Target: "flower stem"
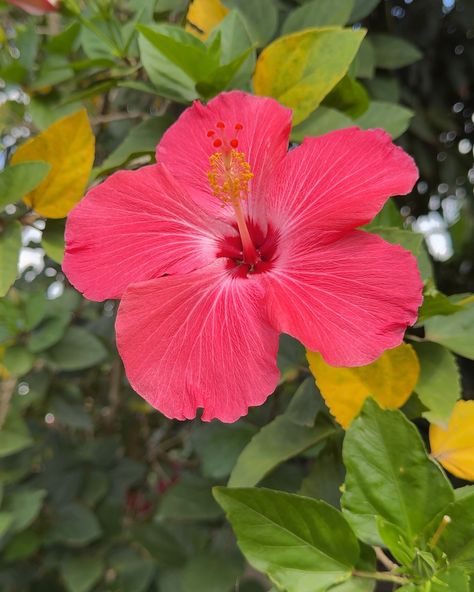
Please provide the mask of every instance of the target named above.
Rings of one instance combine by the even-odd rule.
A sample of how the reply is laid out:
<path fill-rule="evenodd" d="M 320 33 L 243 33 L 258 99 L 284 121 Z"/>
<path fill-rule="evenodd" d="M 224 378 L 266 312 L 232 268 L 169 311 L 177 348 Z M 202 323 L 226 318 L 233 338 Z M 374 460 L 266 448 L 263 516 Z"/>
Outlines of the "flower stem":
<path fill-rule="evenodd" d="M 368 572 L 356 570 L 352 571 L 352 576 L 357 577 L 372 579 L 379 581 L 394 582 L 392 583 L 404 584 L 409 583 L 410 580 L 406 577 L 400 576 L 385 572 Z"/>

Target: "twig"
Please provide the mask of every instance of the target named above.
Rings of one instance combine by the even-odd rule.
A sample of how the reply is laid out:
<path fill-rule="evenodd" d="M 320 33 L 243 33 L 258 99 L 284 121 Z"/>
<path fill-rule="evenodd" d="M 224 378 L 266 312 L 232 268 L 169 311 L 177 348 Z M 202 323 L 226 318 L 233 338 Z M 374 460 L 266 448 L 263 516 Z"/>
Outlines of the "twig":
<path fill-rule="evenodd" d="M 104 114 L 91 118 L 91 124 L 95 126 L 96 125 L 118 121 L 140 118 L 144 120 L 150 118 L 149 114 L 142 112 L 133 112 L 129 113 L 125 112 L 121 112 L 117 113 Z"/>
<path fill-rule="evenodd" d="M 16 386 L 17 380 L 16 378 L 9 378 L 0 382 L 0 429 L 3 427 L 8 411 L 11 399 Z"/>
<path fill-rule="evenodd" d="M 379 562 L 390 571 L 392 571 L 399 567 L 398 564 L 394 563 L 384 552 L 380 547 L 375 546 L 374 548 L 375 554 Z"/>
<path fill-rule="evenodd" d="M 384 572 L 369 572 L 354 570 L 353 569 L 352 576 L 357 577 L 372 579 L 379 581 L 393 582 L 400 584 L 406 584 L 411 581 L 407 578 L 402 576 L 398 576 L 390 573 Z"/>

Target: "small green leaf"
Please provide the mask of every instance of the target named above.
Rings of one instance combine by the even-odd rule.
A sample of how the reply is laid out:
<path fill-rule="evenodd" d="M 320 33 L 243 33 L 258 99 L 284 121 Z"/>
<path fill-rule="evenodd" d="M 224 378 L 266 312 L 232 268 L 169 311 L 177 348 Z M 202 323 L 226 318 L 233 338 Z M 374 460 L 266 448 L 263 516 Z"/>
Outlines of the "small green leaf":
<path fill-rule="evenodd" d="M 298 142 L 302 142 L 305 137 L 318 136 L 336 130 L 355 125 L 352 119 L 339 111 L 324 106 L 320 106 L 306 119 L 292 129 L 291 136 L 292 141 Z"/>
<path fill-rule="evenodd" d="M 32 445 L 33 441 L 26 425 L 22 418 L 16 410 L 10 409 L 5 421 L 0 431 L 0 458 L 16 453 Z"/>
<path fill-rule="evenodd" d="M 8 204 L 11 204 L 19 201 L 45 178 L 51 169 L 51 165 L 46 162 L 38 161 L 32 161 L 9 166 L 0 172 L 0 211 Z"/>
<path fill-rule="evenodd" d="M 460 311 L 448 316 L 436 316 L 429 319 L 425 322 L 425 333 L 426 339 L 443 345 L 454 352 L 469 359 L 474 359 L 474 303 L 466 306 Z"/>
<path fill-rule="evenodd" d="M 285 493 L 264 489 L 232 489 L 219 487 L 214 489 L 214 495 L 224 509 L 237 537 L 239 547 L 249 562 L 257 569 L 266 573 L 277 586 L 291 592 L 323 592 L 335 584 L 341 583 L 349 578 L 359 557 L 360 551 L 356 537 L 340 512 L 324 502 Z"/>
<path fill-rule="evenodd" d="M 369 37 L 374 47 L 376 62 L 377 67 L 387 69 L 396 69 L 404 67 L 413 63 L 419 60 L 423 57 L 421 52 L 411 43 L 402 38 L 384 34 L 374 34 Z"/>
<path fill-rule="evenodd" d="M 46 318 L 31 334 L 28 343 L 28 349 L 34 353 L 38 353 L 47 349 L 57 343 L 63 336 L 69 323 L 70 319 L 68 314 L 64 314 L 59 316 L 51 317 Z"/>
<path fill-rule="evenodd" d="M 74 546 L 84 546 L 100 537 L 103 532 L 96 517 L 88 508 L 76 503 L 70 503 L 60 508 L 54 518 L 54 523 L 49 535 L 50 541 L 65 543 Z"/>
<path fill-rule="evenodd" d="M 409 127 L 410 121 L 415 113 L 411 110 L 394 103 L 379 101 L 372 101 L 365 113 L 356 119 L 356 124 L 363 129 L 381 128 L 386 130 L 394 139 L 403 134 Z"/>
<path fill-rule="evenodd" d="M 376 520 L 380 517 L 399 528 L 408 543 L 413 546 L 423 530 L 453 499 L 453 489 L 441 469 L 428 455 L 416 427 L 399 411 L 383 411 L 372 399 L 368 399 L 359 417 L 354 420 L 346 434 L 343 449 L 343 457 L 347 472 L 342 504 L 346 515 L 356 531 L 360 539 L 369 544 L 380 544 L 380 536 L 377 531 Z"/>
<path fill-rule="evenodd" d="M 28 373 L 33 366 L 35 359 L 33 354 L 23 345 L 15 345 L 7 349 L 3 357 L 2 363 L 10 374 L 17 376 L 22 376 Z"/>
<path fill-rule="evenodd" d="M 287 34 L 308 28 L 341 25 L 345 25 L 348 21 L 354 5 L 354 0 L 313 0 L 302 5 L 302 6 L 290 12 L 282 27 L 282 34 Z"/>
<path fill-rule="evenodd" d="M 85 369 L 100 363 L 107 357 L 107 351 L 99 339 L 89 332 L 82 328 L 73 326 L 68 328 L 62 339 L 47 351 L 47 357 L 50 362 L 62 370 L 71 371 L 75 371 Z"/>
<path fill-rule="evenodd" d="M 12 514 L 13 520 L 11 527 L 15 532 L 19 532 L 29 527 L 37 517 L 43 504 L 43 501 L 46 495 L 46 491 L 42 489 L 37 490 L 29 489 L 23 489 L 14 492 L 5 499 L 3 508 Z"/>
<path fill-rule="evenodd" d="M 0 297 L 5 296 L 11 286 L 14 282 L 17 276 L 17 268 L 21 244 L 21 224 L 16 221 L 6 223 L 2 221 L 3 226 L 0 224 Z"/>
<path fill-rule="evenodd" d="M 243 569 L 243 561 L 237 556 L 233 556 L 227 553 L 219 555 L 219 554 L 202 553 L 196 555 L 189 560 L 187 564 L 183 567 L 181 580 L 182 584 L 182 592 L 230 592 L 235 590 L 238 579 L 242 573 Z"/>
<path fill-rule="evenodd" d="M 158 516 L 162 519 L 193 520 L 211 520 L 216 518 L 221 515 L 221 511 L 219 507 L 213 499 L 211 490 L 212 484 L 208 481 L 199 477 L 191 475 L 184 475 L 179 482 L 168 489 L 163 497 L 159 511 Z"/>
<path fill-rule="evenodd" d="M 223 0 L 223 4 L 229 8 L 236 10 L 243 19 L 252 44 L 254 44 L 258 47 L 263 47 L 272 39 L 276 31 L 278 24 L 278 8 L 274 0 L 260 0 L 256 3 L 255 0 Z"/>
<path fill-rule="evenodd" d="M 444 347 L 435 343 L 413 343 L 414 347 L 420 362 L 420 376 L 415 390 L 424 406 L 429 410 L 422 415 L 432 423 L 447 424 L 456 402 L 461 396 L 461 388 L 460 375 L 455 356 Z"/>
<path fill-rule="evenodd" d="M 60 564 L 60 571 L 67 589 L 70 592 L 89 592 L 97 583 L 101 578 L 105 566 L 102 558 L 96 555 L 92 555 L 86 556 L 81 556 L 71 555 L 66 557 Z"/>

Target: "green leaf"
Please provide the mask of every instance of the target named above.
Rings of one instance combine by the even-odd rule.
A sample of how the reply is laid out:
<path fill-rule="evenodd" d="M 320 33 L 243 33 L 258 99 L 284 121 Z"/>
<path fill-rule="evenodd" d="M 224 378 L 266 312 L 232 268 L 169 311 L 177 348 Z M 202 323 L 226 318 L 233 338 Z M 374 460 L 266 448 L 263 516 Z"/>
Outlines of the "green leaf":
<path fill-rule="evenodd" d="M 318 27 L 341 25 L 345 25 L 348 21 L 354 5 L 354 0 L 313 0 L 304 4 L 300 7 L 290 12 L 282 27 L 282 35 L 287 34 L 304 29 Z"/>
<path fill-rule="evenodd" d="M 375 70 L 375 54 L 373 46 L 369 38 L 366 37 L 362 42 L 356 57 L 349 70 L 349 74 L 355 78 L 365 78 L 369 79 L 373 77 Z"/>
<path fill-rule="evenodd" d="M 374 227 L 370 227 L 370 232 L 376 234 L 388 242 L 394 244 L 398 244 L 413 254 L 417 259 L 418 265 L 422 279 L 427 282 L 432 276 L 432 269 L 431 262 L 424 246 L 422 235 L 408 230 L 404 230 L 396 228 Z"/>
<path fill-rule="evenodd" d="M 98 338 L 83 328 L 73 326 L 68 328 L 62 339 L 47 351 L 47 357 L 50 362 L 62 370 L 71 371 L 75 371 L 85 369 L 100 363 L 107 357 L 107 351 Z"/>
<path fill-rule="evenodd" d="M 319 106 L 308 118 L 298 125 L 293 128 L 291 134 L 291 140 L 297 142 L 302 142 L 306 136 L 318 136 L 336 130 L 350 127 L 355 124 L 352 119 L 339 111 L 323 106 Z"/>
<path fill-rule="evenodd" d="M 254 44 L 258 47 L 263 47 L 272 39 L 276 31 L 278 24 L 278 8 L 274 0 L 260 0 L 256 3 L 255 0 L 223 0 L 223 4 L 229 8 L 234 9 L 240 14 L 244 21 L 252 44 Z"/>
<path fill-rule="evenodd" d="M 470 579 L 468 574 L 464 570 L 457 568 L 451 568 L 442 572 L 436 573 L 430 581 L 431 587 L 428 592 L 470 592 Z"/>
<path fill-rule="evenodd" d="M 7 204 L 11 204 L 19 201 L 25 195 L 37 186 L 47 175 L 51 168 L 50 163 L 39 161 L 32 161 L 15 165 L 11 165 L 2 171 L 0 171 L 0 210 L 4 208 Z"/>
<path fill-rule="evenodd" d="M 31 489 L 23 489 L 14 492 L 5 499 L 3 508 L 14 516 L 11 527 L 15 532 L 19 532 L 29 527 L 37 517 L 42 507 L 44 499 L 46 495 L 46 491 L 42 489 L 37 490 Z"/>
<path fill-rule="evenodd" d="M 110 154 L 94 172 L 96 176 L 102 175 L 123 166 L 135 158 L 148 154 L 154 154 L 156 147 L 165 131 L 173 122 L 173 117 L 169 115 L 160 117 L 156 117 L 143 121 L 133 128 L 118 147 Z"/>
<path fill-rule="evenodd" d="M 236 587 L 237 581 L 242 573 L 243 568 L 242 561 L 237 557 L 227 554 L 217 554 L 203 553 L 192 557 L 188 563 L 183 567 L 181 580 L 182 592 L 232 592 Z"/>
<path fill-rule="evenodd" d="M 355 0 L 354 5 L 350 17 L 349 22 L 352 23 L 359 21 L 363 19 L 371 13 L 380 2 L 380 0 Z"/>
<path fill-rule="evenodd" d="M 328 443 L 321 453 L 316 457 L 308 474 L 303 481 L 299 493 L 302 495 L 322 500 L 336 507 L 340 507 L 341 487 L 344 481 L 345 470 L 340 457 L 340 448 Z"/>
<path fill-rule="evenodd" d="M 158 516 L 161 519 L 196 520 L 211 520 L 220 516 L 221 512 L 219 507 L 213 499 L 211 490 L 212 484 L 208 481 L 197 476 L 189 475 L 183 475 L 179 482 L 168 489 L 163 497 L 159 511 Z"/>
<path fill-rule="evenodd" d="M 372 101 L 368 107 L 367 111 L 357 119 L 355 123 L 363 129 L 383 128 L 395 139 L 404 133 L 409 127 L 410 121 L 415 113 L 411 110 L 396 104 L 382 101 Z"/>
<path fill-rule="evenodd" d="M 447 556 L 450 565 L 467 569 L 469 572 L 474 573 L 474 489 L 466 493 L 449 506 L 444 513 L 450 517 L 451 521 L 446 527 L 439 540 L 438 546 Z M 439 525 L 440 520 L 432 526 L 435 528 Z"/>
<path fill-rule="evenodd" d="M 64 256 L 65 240 L 64 236 L 65 230 L 65 219 L 49 219 L 47 222 L 42 234 L 42 246 L 48 256 L 56 262 L 61 264 Z"/>
<path fill-rule="evenodd" d="M 404 67 L 413 63 L 419 60 L 423 57 L 421 52 L 411 43 L 402 38 L 384 34 L 372 34 L 370 39 L 374 47 L 376 63 L 377 67 L 387 69 L 396 69 Z"/>
<path fill-rule="evenodd" d="M 447 424 L 455 403 L 461 396 L 461 384 L 459 370 L 454 355 L 444 347 L 435 343 L 413 343 L 414 347 L 420 362 L 420 376 L 415 390 L 424 406 L 429 410 L 422 415 L 431 423 Z"/>
<path fill-rule="evenodd" d="M 84 546 L 95 540 L 101 536 L 102 530 L 96 517 L 89 509 L 76 503 L 70 503 L 60 508 L 54 518 L 54 523 L 49 535 L 50 541 L 65 543 L 74 546 Z"/>
<path fill-rule="evenodd" d="M 38 353 L 47 349 L 57 343 L 61 339 L 65 332 L 70 320 L 69 315 L 66 314 L 58 316 L 46 318 L 31 334 L 28 343 L 28 349 L 34 353 Z"/>
<path fill-rule="evenodd" d="M 294 422 L 289 416 L 281 415 L 261 429 L 252 439 L 242 452 L 232 472 L 228 483 L 229 487 L 250 487 L 256 484 L 281 463 L 299 454 L 333 434 L 336 430 L 333 424 L 324 416 L 318 417 L 314 427 L 308 427 Z"/>
<path fill-rule="evenodd" d="M 4 535 L 9 529 L 13 521 L 13 517 L 10 513 L 2 511 L 0 511 L 0 537 L 3 537 Z"/>
<path fill-rule="evenodd" d="M 426 339 L 443 345 L 454 352 L 469 359 L 474 359 L 474 303 L 464 307 L 464 309 L 449 316 L 436 316 L 429 319 L 425 322 L 425 333 Z"/>
<path fill-rule="evenodd" d="M 133 540 L 137 542 L 141 545 L 148 551 L 159 568 L 168 568 L 182 566 L 186 560 L 185 550 L 181 544 L 175 537 L 172 531 L 159 523 L 155 522 L 150 524 L 146 523 L 138 524 L 133 524 L 132 531 Z"/>
<path fill-rule="evenodd" d="M 453 490 L 442 470 L 428 455 L 416 427 L 399 411 L 383 411 L 372 399 L 368 399 L 360 415 L 351 425 L 346 434 L 343 450 L 343 457 L 347 472 L 342 504 L 346 515 L 361 540 L 370 544 L 380 544 L 380 537 L 377 531 L 376 520 L 378 516 L 400 528 L 408 544 L 413 545 L 424 529 L 435 516 L 446 507 L 453 498 Z"/>
<path fill-rule="evenodd" d="M 244 422 L 240 422 L 233 424 L 223 424 L 219 422 L 211 422 L 213 423 L 200 425 L 192 435 L 191 438 L 198 455 L 201 460 L 202 472 L 203 476 L 218 479 L 226 477 L 230 474 L 242 450 L 248 443 L 257 430 L 253 425 Z"/>
<path fill-rule="evenodd" d="M 214 495 L 224 509 L 237 537 L 239 547 L 249 562 L 257 569 L 266 573 L 276 585 L 290 592 L 321 592 L 349 578 L 359 557 L 360 549 L 354 534 L 341 513 L 324 502 L 285 493 L 262 489 L 228 489 L 219 487 L 214 489 Z"/>
<path fill-rule="evenodd" d="M 88 430 L 93 430 L 93 425 L 92 420 L 90 415 L 84 407 L 83 402 L 72 402 L 61 396 L 57 396 L 52 399 L 51 404 L 52 411 L 58 423 L 75 429 Z"/>
<path fill-rule="evenodd" d="M 310 29 L 281 37 L 266 47 L 258 57 L 253 81 L 256 94 L 272 97 L 293 110 L 293 121 L 296 126 L 309 116 L 336 85 L 343 78 L 356 54 L 366 31 L 335 28 L 322 28 L 320 29 Z"/>
<path fill-rule="evenodd" d="M 370 230 L 378 228 L 383 226 L 392 228 L 397 227 L 403 227 L 403 220 L 399 211 L 394 201 L 390 199 L 387 201 L 382 209 L 370 223 L 365 225 L 364 227 L 366 230 Z"/>
<path fill-rule="evenodd" d="M 369 98 L 366 90 L 361 84 L 352 78 L 346 75 L 334 88 L 323 101 L 323 105 L 327 107 L 334 108 L 352 118 L 358 117 L 364 113 L 369 106 Z"/>
<path fill-rule="evenodd" d="M 10 409 L 5 421 L 0 431 L 0 458 L 16 453 L 32 445 L 33 441 L 26 425 L 21 416 L 16 410 Z"/>
<path fill-rule="evenodd" d="M 23 345 L 15 345 L 7 349 L 3 357 L 2 363 L 10 374 L 17 376 L 22 376 L 28 373 L 33 366 L 35 359 L 32 353 Z"/>
<path fill-rule="evenodd" d="M 103 560 L 100 556 L 92 555 L 82 556 L 71 555 L 62 560 L 60 566 L 60 571 L 68 592 L 89 592 L 99 581 L 105 568 Z"/>
<path fill-rule="evenodd" d="M 313 427 L 317 415 L 320 410 L 324 410 L 326 407 L 317 387 L 313 377 L 308 377 L 301 383 L 292 397 L 284 415 L 296 424 L 309 427 Z"/>
<path fill-rule="evenodd" d="M 19 255 L 21 247 L 21 224 L 16 221 L 6 223 L 2 221 L 2 225 L 0 225 L 0 297 L 5 296 L 9 289 L 14 282 L 17 276 L 17 268 Z"/>
<path fill-rule="evenodd" d="M 3 558 L 8 562 L 23 560 L 31 556 L 38 551 L 41 544 L 41 539 L 33 530 L 26 530 L 10 537 L 3 551 Z M 0 527 L 0 533 L 1 531 L 1 525 Z"/>

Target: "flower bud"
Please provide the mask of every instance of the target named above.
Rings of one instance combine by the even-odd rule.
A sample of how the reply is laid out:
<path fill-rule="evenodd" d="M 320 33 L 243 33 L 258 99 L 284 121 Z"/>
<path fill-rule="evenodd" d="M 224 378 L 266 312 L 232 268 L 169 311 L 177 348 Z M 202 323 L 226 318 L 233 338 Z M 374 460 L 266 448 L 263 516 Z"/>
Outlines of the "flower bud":
<path fill-rule="evenodd" d="M 60 0 L 7 0 L 7 2 L 18 7 L 22 9 L 28 13 L 34 15 L 41 15 L 50 12 L 54 12 L 59 11 L 60 5 Z"/>

